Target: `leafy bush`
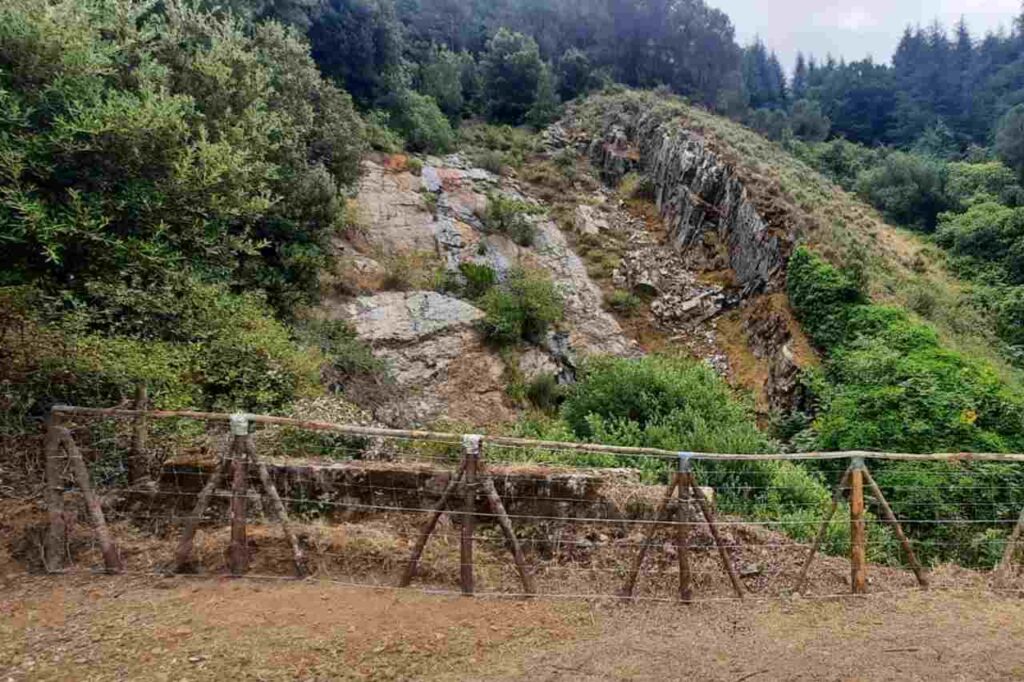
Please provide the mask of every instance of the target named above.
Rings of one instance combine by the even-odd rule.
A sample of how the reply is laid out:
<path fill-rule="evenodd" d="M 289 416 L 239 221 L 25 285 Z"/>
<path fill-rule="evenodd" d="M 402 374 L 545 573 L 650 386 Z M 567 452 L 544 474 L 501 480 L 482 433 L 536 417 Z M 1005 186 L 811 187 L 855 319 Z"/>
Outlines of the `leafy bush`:
<path fill-rule="evenodd" d="M 482 323 L 483 330 L 489 339 L 501 345 L 510 345 L 522 340 L 537 342 L 547 333 L 548 328 L 563 316 L 563 301 L 551 280 L 539 273 L 515 269 L 510 271 L 502 284 L 489 290 L 479 302 L 486 315 Z"/>
<path fill-rule="evenodd" d="M 542 374 L 528 383 L 525 392 L 526 397 L 533 406 L 542 411 L 551 412 L 557 408 L 564 395 L 564 388 L 558 384 L 557 377 L 552 374 Z"/>
<path fill-rule="evenodd" d="M 204 409 L 277 411 L 298 398 L 315 393 L 324 359 L 320 353 L 295 343 L 286 327 L 273 318 L 264 300 L 257 294 L 235 295 L 218 286 L 186 282 L 177 288 L 181 301 L 177 303 L 172 290 L 134 298 L 129 291 L 105 292 L 107 301 L 131 302 L 129 317 L 109 329 L 107 324 L 120 304 L 112 303 L 111 308 L 91 307 L 68 295 L 58 300 L 35 289 L 18 301 L 6 296 L 7 319 L 18 319 L 50 343 L 33 348 L 21 358 L 24 370 L 16 388 L 21 408 L 36 411 L 55 401 L 88 405 L 116 405 L 132 395 L 138 382 L 148 383 L 155 406 L 169 408 L 195 407 Z M 137 326 L 138 318 L 152 321 L 149 327 Z"/>
<path fill-rule="evenodd" d="M 341 187 L 355 180 L 363 147 L 363 126 L 348 96 L 323 80 L 303 43 L 273 23 L 246 30 L 241 24 L 172 1 L 161 14 L 136 5 L 123 11 L 104 1 L 89 7 L 75 1 L 11 0 L 0 9 L 0 113 L 6 133 L 0 136 L 0 230 L 6 237 L 5 281 L 26 283 L 45 279 L 76 287 L 114 273 L 152 283 L 185 266 L 209 276 L 268 291 L 271 301 L 282 309 L 315 295 L 327 238 L 339 224 L 345 203 Z"/>
<path fill-rule="evenodd" d="M 488 230 L 508 237 L 519 246 L 528 247 L 533 245 L 536 235 L 536 229 L 529 217 L 539 212 L 539 208 L 526 202 L 497 193 L 489 195 L 485 222 Z"/>
<path fill-rule="evenodd" d="M 1024 190 L 1020 186 L 1012 170 L 998 161 L 981 163 L 948 163 L 948 178 L 947 191 L 951 202 L 960 212 L 977 204 L 995 202 L 1009 206 L 1018 206 L 1024 203 Z"/>
<path fill-rule="evenodd" d="M 455 142 L 455 135 L 449 122 L 433 98 L 405 88 L 392 94 L 382 100 L 382 105 L 389 111 L 389 125 L 405 138 L 406 146 L 410 151 L 432 153 L 447 153 L 453 149 Z"/>
<path fill-rule="evenodd" d="M 627 291 L 617 290 L 606 296 L 605 299 L 606 304 L 613 310 L 627 317 L 631 317 L 637 314 L 644 303 L 639 297 L 632 293 Z"/>
<path fill-rule="evenodd" d="M 496 285 L 498 280 L 497 274 L 489 265 L 465 262 L 459 265 L 459 271 L 465 281 L 463 292 L 466 297 L 472 300 L 476 300 L 484 296 Z"/>
<path fill-rule="evenodd" d="M 1006 451 L 1024 446 L 1024 397 L 1010 392 L 993 368 L 943 348 L 934 329 L 910 319 L 904 310 L 857 302 L 841 272 L 803 248 L 794 253 L 789 272 L 789 294 L 798 315 L 814 341 L 828 351 L 820 413 L 814 424 L 819 449 L 874 449 L 919 452 L 954 451 Z"/>
<path fill-rule="evenodd" d="M 949 249 L 954 255 L 977 262 L 997 264 L 1009 284 L 1024 284 L 1024 208 L 1012 208 L 991 202 L 973 204 L 965 213 L 944 215 L 936 236 L 938 243 Z"/>
<path fill-rule="evenodd" d="M 857 180 L 857 190 L 860 195 L 884 214 L 886 218 L 899 225 L 930 232 L 935 229 L 938 215 L 949 207 L 949 200 L 946 194 L 946 169 L 943 163 L 930 158 L 899 152 L 890 155 L 878 166 L 862 173 Z"/>

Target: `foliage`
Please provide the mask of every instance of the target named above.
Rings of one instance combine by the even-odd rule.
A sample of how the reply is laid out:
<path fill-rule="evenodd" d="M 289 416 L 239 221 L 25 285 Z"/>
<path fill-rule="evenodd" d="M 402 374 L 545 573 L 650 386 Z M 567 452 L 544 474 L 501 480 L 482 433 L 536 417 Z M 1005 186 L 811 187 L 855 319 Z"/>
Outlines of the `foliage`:
<path fill-rule="evenodd" d="M 818 416 L 813 426 L 821 449 L 884 449 L 913 452 L 968 451 L 999 452 L 1024 446 L 1024 397 L 1008 389 L 991 367 L 942 347 L 934 329 L 914 321 L 901 309 L 863 303 L 853 296 L 848 282 L 838 270 L 805 249 L 797 250 L 790 267 L 788 288 L 796 313 L 816 344 L 828 350 Z"/>
<path fill-rule="evenodd" d="M 557 69 L 558 93 L 563 100 L 571 100 L 584 94 L 590 90 L 594 84 L 593 66 L 587 54 L 578 48 L 573 47 L 566 50 L 558 60 Z"/>
<path fill-rule="evenodd" d="M 605 297 L 606 304 L 613 310 L 627 317 L 633 316 L 637 314 L 642 306 L 643 302 L 640 297 L 630 292 L 621 290 L 616 290 Z"/>
<path fill-rule="evenodd" d="M 501 28 L 488 43 L 488 48 L 481 62 L 485 91 L 490 115 L 494 120 L 515 124 L 523 123 L 536 100 L 544 65 L 541 59 L 537 43 L 531 37 Z"/>
<path fill-rule="evenodd" d="M 327 236 L 342 223 L 344 200 L 340 189 L 355 178 L 362 149 L 362 126 L 346 95 L 321 80 L 302 43 L 278 25 L 258 26 L 250 35 L 229 19 L 222 20 L 170 3 L 166 15 L 149 16 L 139 6 L 122 13 L 103 1 L 92 12 L 73 0 L 55 4 L 16 0 L 0 9 L 0 98 L 4 131 L 0 138 L 0 230 L 6 243 L 7 283 L 42 281 L 78 289 L 95 280 L 125 279 L 156 285 L 170 272 L 185 268 L 267 292 L 281 309 L 314 294 Z"/>
<path fill-rule="evenodd" d="M 957 256 L 981 263 L 992 263 L 1000 266 L 1002 279 L 1009 284 L 1024 285 L 1024 208 L 1013 208 L 990 201 L 976 204 L 963 213 L 944 215 L 936 236 L 937 241 Z"/>
<path fill-rule="evenodd" d="M 563 386 L 559 385 L 557 378 L 554 374 L 541 374 L 528 383 L 525 392 L 526 397 L 535 408 L 547 412 L 552 412 L 557 408 L 564 396 L 565 391 Z"/>
<path fill-rule="evenodd" d="M 810 142 L 822 142 L 828 137 L 832 122 L 824 115 L 818 102 L 802 99 L 794 104 L 790 113 L 789 124 L 793 134 L 798 139 Z"/>
<path fill-rule="evenodd" d="M 459 272 L 465 280 L 464 295 L 471 300 L 476 300 L 487 294 L 498 282 L 497 274 L 489 265 L 470 262 L 465 262 L 459 265 Z"/>
<path fill-rule="evenodd" d="M 475 71 L 476 65 L 472 55 L 466 52 L 456 53 L 442 47 L 434 47 L 425 64 L 421 65 L 418 90 L 423 94 L 433 98 L 444 113 L 453 123 L 459 121 L 469 108 L 473 93 L 469 91 L 472 85 L 472 77 L 467 81 L 467 71 Z"/>
<path fill-rule="evenodd" d="M 890 220 L 897 224 L 924 231 L 934 230 L 940 213 L 948 207 L 949 201 L 946 195 L 946 169 L 940 162 L 920 156 L 898 152 L 888 156 L 879 166 L 866 171 L 858 178 L 857 187 L 858 193 L 877 208 Z"/>
<path fill-rule="evenodd" d="M 535 100 L 526 117 L 526 121 L 535 128 L 540 129 L 548 126 L 559 118 L 561 111 L 561 102 L 556 91 L 555 77 L 549 65 L 545 64 L 542 69 L 538 82 Z"/>
<path fill-rule="evenodd" d="M 433 98 L 410 90 L 400 90 L 382 98 L 381 103 L 389 113 L 389 126 L 404 138 L 407 148 L 412 152 L 445 153 L 451 151 L 454 146 L 455 136 L 450 124 Z"/>
<path fill-rule="evenodd" d="M 995 146 L 997 154 L 1006 164 L 1020 175 L 1024 175 L 1024 104 L 1012 108 L 1001 118 L 996 129 Z"/>
<path fill-rule="evenodd" d="M 996 160 L 982 163 L 971 163 L 961 162 L 947 164 L 948 174 L 947 192 L 955 210 L 962 211 L 976 204 L 990 202 L 996 202 L 1010 206 L 1018 206 L 1024 204 L 1024 192 L 1011 169 Z"/>
<path fill-rule="evenodd" d="M 326 0 L 319 4 L 313 13 L 307 35 L 312 46 L 312 54 L 323 73 L 335 79 L 364 106 L 370 104 L 393 89 L 401 77 L 403 41 L 402 28 L 392 0 Z"/>
<path fill-rule="evenodd" d="M 506 235 L 519 246 L 527 247 L 532 246 L 536 237 L 536 229 L 530 217 L 538 212 L 539 208 L 520 200 L 496 192 L 488 197 L 487 211 L 485 223 L 488 230 L 500 234 Z"/>
<path fill-rule="evenodd" d="M 486 315 L 482 323 L 483 331 L 490 340 L 500 345 L 510 345 L 523 340 L 531 342 L 540 341 L 551 326 L 563 317 L 563 300 L 550 279 L 540 273 L 517 269 L 507 272 L 505 279 L 499 286 L 491 288 L 481 299 L 480 304 Z"/>

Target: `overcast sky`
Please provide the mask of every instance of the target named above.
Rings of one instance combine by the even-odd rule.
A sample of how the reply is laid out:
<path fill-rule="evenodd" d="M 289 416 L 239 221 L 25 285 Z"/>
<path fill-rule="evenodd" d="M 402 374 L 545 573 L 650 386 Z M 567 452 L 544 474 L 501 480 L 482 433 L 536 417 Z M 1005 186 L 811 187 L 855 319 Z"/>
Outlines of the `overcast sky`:
<path fill-rule="evenodd" d="M 1021 0 L 923 0 L 916 2 L 905 0 L 848 0 L 844 2 L 829 0 L 707 0 L 708 4 L 724 10 L 732 19 L 736 27 L 739 43 L 746 44 L 759 34 L 769 48 L 778 53 L 787 71 L 791 71 L 798 50 L 814 54 L 822 60 L 829 51 L 838 59 L 857 60 L 869 55 L 881 62 L 889 62 L 904 29 L 909 24 L 929 25 L 936 18 L 951 28 L 963 15 L 976 38 L 988 31 L 1010 26 L 1012 20 L 1021 10 Z"/>

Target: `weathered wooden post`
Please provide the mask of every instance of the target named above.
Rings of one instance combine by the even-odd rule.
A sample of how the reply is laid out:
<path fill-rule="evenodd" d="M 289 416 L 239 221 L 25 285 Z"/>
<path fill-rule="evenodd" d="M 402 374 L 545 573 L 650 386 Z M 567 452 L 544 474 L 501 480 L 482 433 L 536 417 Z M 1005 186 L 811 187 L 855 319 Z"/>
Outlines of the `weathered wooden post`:
<path fill-rule="evenodd" d="M 109 531 L 102 508 L 102 504 L 93 487 L 87 466 L 68 429 L 60 428 L 62 444 L 67 454 L 72 471 L 86 502 L 87 509 L 96 531 L 105 567 L 106 573 L 117 573 L 123 571 L 123 565 L 118 548 Z"/>
<path fill-rule="evenodd" d="M 844 473 L 833 493 L 830 508 L 822 522 L 810 549 L 796 584 L 795 591 L 799 594 L 803 594 L 808 574 L 817 553 L 827 534 L 829 526 L 838 508 L 850 478 L 852 469 L 848 468 Z"/>
<path fill-rule="evenodd" d="M 906 554 L 919 585 L 923 589 L 929 589 L 929 582 L 927 573 L 916 556 L 911 543 L 903 530 L 901 525 L 879 486 L 865 465 L 863 475 L 883 512 L 883 517 L 892 527 Z"/>
<path fill-rule="evenodd" d="M 147 487 L 152 487 L 153 483 L 150 478 L 146 451 L 148 430 L 148 421 L 146 415 L 142 414 L 134 417 L 131 445 L 128 461 L 128 473 L 130 486 L 134 488 Z M 136 411 L 142 412 L 148 409 L 148 391 L 146 383 L 140 382 L 136 389 L 134 407 Z"/>
<path fill-rule="evenodd" d="M 462 442 L 464 465 L 463 488 L 464 495 L 463 504 L 463 519 L 461 531 L 460 552 L 460 572 L 462 593 L 467 596 L 473 596 L 475 589 L 473 548 L 475 528 L 475 510 L 477 487 L 477 468 L 481 447 L 482 437 L 477 435 L 465 435 Z"/>
<path fill-rule="evenodd" d="M 45 499 L 48 516 L 48 528 L 44 546 L 44 562 L 47 572 L 59 572 L 63 570 L 66 549 L 66 526 L 64 514 L 63 486 L 62 475 L 64 459 L 61 455 L 62 427 L 62 416 L 53 409 L 47 419 L 44 447 L 45 461 Z"/>
<path fill-rule="evenodd" d="M 228 550 L 228 561 L 230 573 L 234 576 L 244 575 L 248 569 L 248 557 L 246 523 L 247 507 L 247 454 L 250 448 L 249 421 L 248 415 L 239 414 L 231 416 L 231 428 L 233 439 L 231 453 L 232 493 L 230 508 L 231 540 Z"/>
<path fill-rule="evenodd" d="M 688 604 L 692 602 L 692 581 L 689 557 L 690 515 L 692 476 L 692 463 L 689 455 L 680 455 L 677 482 L 678 497 L 676 546 L 679 570 L 679 598 L 682 603 Z"/>
<path fill-rule="evenodd" d="M 867 590 L 866 545 L 864 482 L 864 470 L 865 466 L 863 457 L 854 457 L 851 463 L 850 482 L 851 489 L 850 508 L 851 538 L 851 586 L 854 594 L 865 594 Z"/>

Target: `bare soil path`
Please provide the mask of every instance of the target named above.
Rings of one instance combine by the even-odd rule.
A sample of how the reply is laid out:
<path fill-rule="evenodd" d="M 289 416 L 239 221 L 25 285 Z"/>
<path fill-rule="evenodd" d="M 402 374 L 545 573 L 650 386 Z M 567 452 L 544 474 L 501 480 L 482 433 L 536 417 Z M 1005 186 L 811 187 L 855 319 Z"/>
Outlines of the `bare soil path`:
<path fill-rule="evenodd" d="M 985 593 L 920 593 L 855 600 L 730 603 L 709 603 L 685 608 L 667 604 L 587 604 L 582 602 L 479 600 L 342 586 L 320 582 L 143 578 L 72 575 L 59 578 L 9 576 L 0 587 L 0 680 L 336 680 L 607 680 L 682 679 L 705 680 L 999 680 L 1024 679 L 1024 600 Z"/>

